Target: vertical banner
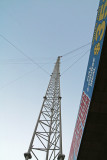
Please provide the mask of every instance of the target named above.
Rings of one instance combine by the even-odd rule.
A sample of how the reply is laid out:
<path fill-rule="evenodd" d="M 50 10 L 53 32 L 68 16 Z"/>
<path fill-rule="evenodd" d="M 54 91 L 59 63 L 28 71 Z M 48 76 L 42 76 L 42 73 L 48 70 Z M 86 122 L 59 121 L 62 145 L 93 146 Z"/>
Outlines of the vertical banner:
<path fill-rule="evenodd" d="M 85 125 L 87 116 L 88 114 L 89 106 L 90 104 L 93 91 L 96 77 L 99 63 L 100 58 L 103 44 L 105 32 L 107 25 L 107 0 L 100 0 L 100 2 L 98 10 L 97 19 L 96 21 L 94 33 L 92 43 L 89 60 L 86 74 L 85 81 L 83 89 L 82 97 L 81 100 L 78 114 L 76 124 L 74 131 L 74 133 L 71 146 L 68 160 L 77 160 L 77 158 L 82 137 L 84 130 Z"/>

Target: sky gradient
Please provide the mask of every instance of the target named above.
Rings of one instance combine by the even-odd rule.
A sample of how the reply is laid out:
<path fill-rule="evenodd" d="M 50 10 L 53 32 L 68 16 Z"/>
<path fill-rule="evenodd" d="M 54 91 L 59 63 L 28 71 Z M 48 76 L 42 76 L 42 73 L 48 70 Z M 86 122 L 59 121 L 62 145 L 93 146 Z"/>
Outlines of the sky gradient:
<path fill-rule="evenodd" d="M 83 0 L 79 1 L 75 0 L 56 0 L 52 1 L 46 0 L 47 1 L 39 0 L 0 0 L 0 17 L 1 21 L 0 26 L 0 93 L 0 124 L 1 128 L 0 135 L 0 147 L 1 149 L 0 160 L 23 160 L 24 158 L 23 153 L 27 151 L 38 116 L 47 87 L 49 82 L 50 76 L 30 60 L 29 57 L 51 74 L 55 63 L 58 56 L 60 56 L 92 41 L 97 12 L 99 1 L 87 0 Z M 91 44 L 69 55 L 62 58 L 60 67 L 62 76 L 61 77 L 62 114 L 63 144 L 63 152 L 66 156 L 65 160 L 69 159 L 68 158 L 78 111 L 83 88 L 88 61 L 89 56 L 89 52 L 76 63 L 75 63 L 91 46 Z M 68 68 L 67 72 L 63 72 Z"/>

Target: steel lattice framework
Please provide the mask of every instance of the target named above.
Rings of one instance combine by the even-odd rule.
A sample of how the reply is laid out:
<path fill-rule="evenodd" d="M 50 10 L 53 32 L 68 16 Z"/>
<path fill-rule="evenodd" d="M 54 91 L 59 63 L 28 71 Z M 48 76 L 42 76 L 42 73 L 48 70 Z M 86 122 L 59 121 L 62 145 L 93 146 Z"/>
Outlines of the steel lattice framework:
<path fill-rule="evenodd" d="M 27 153 L 24 154 L 26 160 L 33 158 L 37 160 L 56 160 L 56 159 L 60 160 L 64 160 L 64 156 L 65 157 L 62 153 L 62 135 L 61 116 L 61 105 L 60 86 L 60 58 L 59 56 L 56 63 L 52 74 L 50 80 L 45 96 L 43 102 L 38 119 L 35 127 L 34 131 L 29 148 Z"/>

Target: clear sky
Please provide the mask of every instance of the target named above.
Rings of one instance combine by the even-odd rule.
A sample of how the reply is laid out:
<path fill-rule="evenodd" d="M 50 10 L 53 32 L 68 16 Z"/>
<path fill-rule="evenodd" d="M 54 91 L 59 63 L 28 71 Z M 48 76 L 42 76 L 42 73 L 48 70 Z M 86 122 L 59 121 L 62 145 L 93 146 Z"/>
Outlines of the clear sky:
<path fill-rule="evenodd" d="M 30 60 L 27 56 L 32 57 L 31 58 L 49 72 L 50 75 L 53 70 L 54 64 L 58 56 L 62 55 L 79 47 L 92 41 L 97 12 L 99 1 L 95 0 L 46 0 L 0 0 L 0 129 L 0 160 L 24 160 L 23 153 L 27 151 L 33 132 L 46 90 L 49 82 L 50 76 Z M 69 152 L 72 140 L 73 133 L 79 107 L 83 87 L 89 56 L 89 52 L 84 56 L 80 60 L 61 76 L 61 85 L 62 107 L 63 152 L 66 156 L 66 160 L 68 159 Z M 62 73 L 83 55 L 92 46 L 90 45 L 61 59 L 61 72 Z M 9 43 L 10 42 L 17 47 L 17 49 Z M 22 52 L 18 51 L 19 48 Z"/>

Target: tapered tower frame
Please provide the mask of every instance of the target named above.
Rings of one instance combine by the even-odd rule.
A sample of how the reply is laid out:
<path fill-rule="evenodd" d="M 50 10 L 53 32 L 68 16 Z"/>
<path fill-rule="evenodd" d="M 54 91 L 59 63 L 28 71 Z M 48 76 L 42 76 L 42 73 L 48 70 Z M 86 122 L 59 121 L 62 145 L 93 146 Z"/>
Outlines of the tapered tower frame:
<path fill-rule="evenodd" d="M 34 131 L 30 144 L 28 150 L 28 152 L 24 154 L 25 158 L 25 160 L 31 159 L 33 157 L 37 160 L 56 160 L 56 159 L 60 160 L 64 160 L 65 156 L 62 152 L 62 131 L 61 112 L 61 104 L 60 85 L 60 57 L 58 57 L 52 74 L 50 80 L 45 96 L 43 102 L 39 115 Z M 44 153 L 44 156 L 42 156 L 42 153 Z"/>

